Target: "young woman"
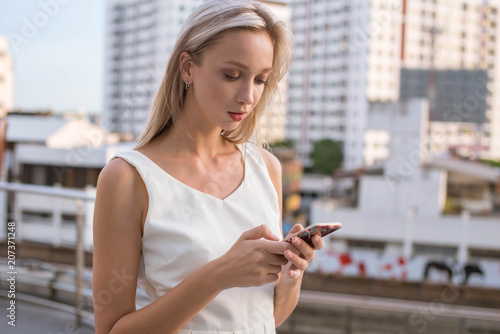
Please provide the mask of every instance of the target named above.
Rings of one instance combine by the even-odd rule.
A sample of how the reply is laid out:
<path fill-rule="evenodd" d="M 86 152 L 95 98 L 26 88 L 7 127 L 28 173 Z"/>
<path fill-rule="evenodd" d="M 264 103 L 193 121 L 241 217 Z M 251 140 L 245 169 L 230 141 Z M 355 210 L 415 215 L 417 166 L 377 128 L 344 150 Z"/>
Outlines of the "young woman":
<path fill-rule="evenodd" d="M 281 167 L 279 161 L 262 146 L 258 126 L 259 119 L 276 90 L 288 67 L 292 45 L 290 32 L 263 4 L 249 0 L 205 1 L 185 22 L 173 51 L 145 129 L 134 149 L 115 155 L 101 172 L 98 182 L 94 218 L 94 251 L 93 284 L 96 333 L 272 333 L 290 315 L 297 303 L 303 273 L 313 259 L 315 250 L 324 247 L 321 238 L 316 236 L 313 248 L 298 239 L 290 243 L 281 240 Z M 155 301 L 136 311 L 135 297 L 137 283 Z M 295 225 L 290 233 L 302 230 L 301 225 Z"/>

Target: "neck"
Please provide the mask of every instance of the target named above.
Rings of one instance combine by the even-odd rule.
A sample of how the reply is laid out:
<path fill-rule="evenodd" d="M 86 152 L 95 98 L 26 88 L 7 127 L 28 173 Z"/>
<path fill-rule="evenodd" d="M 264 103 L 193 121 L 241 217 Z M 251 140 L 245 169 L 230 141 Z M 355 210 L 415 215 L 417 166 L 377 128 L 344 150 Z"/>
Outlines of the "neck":
<path fill-rule="evenodd" d="M 161 140 L 161 145 L 172 154 L 183 157 L 194 156 L 198 157 L 204 161 L 214 160 L 220 155 L 228 152 L 230 144 L 220 134 L 222 129 L 213 125 L 210 121 L 203 117 L 194 109 L 185 104 L 180 111 L 177 121 L 166 133 Z"/>

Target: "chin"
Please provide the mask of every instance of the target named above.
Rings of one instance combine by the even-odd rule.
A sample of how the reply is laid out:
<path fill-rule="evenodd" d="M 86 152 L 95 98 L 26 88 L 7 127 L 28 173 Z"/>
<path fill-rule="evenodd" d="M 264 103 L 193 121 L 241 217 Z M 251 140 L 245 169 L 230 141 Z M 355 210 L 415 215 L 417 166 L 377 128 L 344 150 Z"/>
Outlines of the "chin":
<path fill-rule="evenodd" d="M 237 124 L 226 125 L 228 126 L 223 126 L 222 129 L 224 131 L 231 131 L 236 129 L 240 126 L 241 122 Z"/>

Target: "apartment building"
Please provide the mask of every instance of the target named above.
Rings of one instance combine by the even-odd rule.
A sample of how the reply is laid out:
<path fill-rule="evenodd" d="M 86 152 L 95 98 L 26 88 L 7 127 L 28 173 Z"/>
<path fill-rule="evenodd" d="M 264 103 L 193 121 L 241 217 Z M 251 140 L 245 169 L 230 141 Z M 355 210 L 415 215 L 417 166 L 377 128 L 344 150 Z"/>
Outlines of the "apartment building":
<path fill-rule="evenodd" d="M 111 131 L 136 137 L 142 129 L 148 117 L 151 105 L 164 73 L 169 55 L 182 24 L 192 10 L 199 4 L 201 0 L 168 1 L 150 0 L 108 0 L 107 5 L 107 22 L 106 29 L 103 122 L 103 127 Z"/>
<path fill-rule="evenodd" d="M 375 98 L 397 100 L 396 81 L 400 63 L 392 61 L 397 57 L 397 42 L 400 38 L 400 9 L 396 9 L 386 18 L 377 18 L 375 4 L 385 5 L 382 1 L 357 0 L 317 1 L 303 1 L 297 0 L 289 2 L 292 9 L 292 24 L 295 41 L 294 61 L 289 72 L 289 89 L 287 138 L 297 141 L 297 149 L 306 166 L 310 164 L 309 155 L 314 141 L 324 138 L 328 138 L 341 142 L 344 150 L 344 167 L 351 168 L 363 165 L 363 137 L 366 126 L 368 101 Z M 385 42 L 376 45 L 383 51 L 373 50 L 374 38 L 377 34 L 383 36 Z M 388 75 L 378 75 L 385 70 L 377 62 L 391 67 Z"/>
<path fill-rule="evenodd" d="M 399 97 L 400 75 L 401 68 L 416 69 L 459 69 L 487 71 L 488 82 L 477 83 L 476 95 L 487 90 L 486 127 L 485 131 L 489 137 L 489 157 L 500 158 L 500 90 L 496 89 L 500 65 L 500 53 L 498 15 L 500 5 L 497 1 L 469 0 L 456 1 L 448 0 L 393 0 L 389 1 L 373 0 L 291 0 L 290 4 L 292 11 L 292 25 L 296 41 L 294 60 L 290 72 L 288 109 L 287 138 L 297 140 L 299 153 L 308 166 L 313 141 L 323 138 L 330 138 L 341 142 L 344 149 L 344 167 L 353 168 L 363 165 L 363 137 L 367 122 L 368 102 L 397 101 Z M 474 102 L 474 94 L 463 104 Z M 433 80 L 429 78 L 429 86 L 433 87 Z M 448 121 L 457 121 L 456 117 Z M 434 107 L 431 103 L 431 114 Z"/>

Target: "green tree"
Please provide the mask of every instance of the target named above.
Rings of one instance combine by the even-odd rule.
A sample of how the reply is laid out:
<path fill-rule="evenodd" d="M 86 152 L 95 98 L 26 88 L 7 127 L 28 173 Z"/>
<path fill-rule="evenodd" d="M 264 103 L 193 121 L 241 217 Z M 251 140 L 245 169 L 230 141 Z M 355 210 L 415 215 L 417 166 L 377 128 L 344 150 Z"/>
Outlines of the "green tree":
<path fill-rule="evenodd" d="M 482 163 L 489 165 L 493 167 L 500 167 L 500 160 L 481 160 Z"/>
<path fill-rule="evenodd" d="M 310 153 L 310 157 L 313 161 L 312 171 L 328 174 L 331 174 L 335 170 L 341 166 L 343 159 L 343 153 L 341 147 L 339 143 L 330 139 L 325 139 L 314 142 L 312 152 Z"/>

